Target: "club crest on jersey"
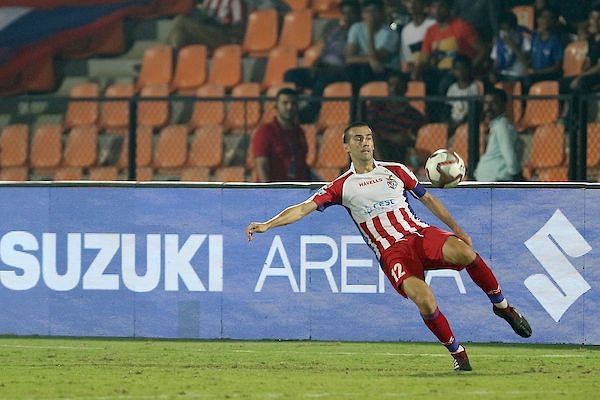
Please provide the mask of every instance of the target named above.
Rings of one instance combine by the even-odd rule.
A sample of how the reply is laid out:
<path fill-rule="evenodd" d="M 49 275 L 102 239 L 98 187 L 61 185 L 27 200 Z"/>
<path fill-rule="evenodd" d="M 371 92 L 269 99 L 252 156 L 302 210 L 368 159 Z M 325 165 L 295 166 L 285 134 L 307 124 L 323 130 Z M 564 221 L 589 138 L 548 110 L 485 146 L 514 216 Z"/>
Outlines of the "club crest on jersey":
<path fill-rule="evenodd" d="M 393 177 L 393 175 L 389 175 L 387 178 L 387 184 L 390 189 L 394 190 L 398 187 L 398 183 Z"/>

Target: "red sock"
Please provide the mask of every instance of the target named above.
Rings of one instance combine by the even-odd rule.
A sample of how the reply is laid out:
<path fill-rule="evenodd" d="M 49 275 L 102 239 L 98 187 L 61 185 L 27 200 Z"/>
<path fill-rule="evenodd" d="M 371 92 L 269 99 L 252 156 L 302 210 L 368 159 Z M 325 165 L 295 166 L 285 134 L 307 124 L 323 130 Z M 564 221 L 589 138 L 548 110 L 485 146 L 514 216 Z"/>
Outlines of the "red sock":
<path fill-rule="evenodd" d="M 456 341 L 452 331 L 446 318 L 437 307 L 433 314 L 425 315 L 421 315 L 426 325 L 438 339 L 443 344 L 447 347 L 449 351 L 454 352 L 459 348 L 459 343 Z"/>
<path fill-rule="evenodd" d="M 476 254 L 476 258 L 471 264 L 466 267 L 467 272 L 471 278 L 488 296 L 494 303 L 498 303 L 504 299 L 498 282 L 492 271 L 478 254 Z"/>

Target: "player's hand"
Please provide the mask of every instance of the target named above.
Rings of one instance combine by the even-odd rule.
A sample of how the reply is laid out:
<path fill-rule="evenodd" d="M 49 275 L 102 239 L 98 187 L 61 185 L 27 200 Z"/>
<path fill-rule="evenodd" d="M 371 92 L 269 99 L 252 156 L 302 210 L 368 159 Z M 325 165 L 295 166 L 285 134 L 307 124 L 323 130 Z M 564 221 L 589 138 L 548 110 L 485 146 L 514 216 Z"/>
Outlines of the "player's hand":
<path fill-rule="evenodd" d="M 472 240 L 470 236 L 465 232 L 461 229 L 459 229 L 455 231 L 455 234 L 468 245 L 471 247 L 472 247 Z"/>
<path fill-rule="evenodd" d="M 248 226 L 246 230 L 247 237 L 249 241 L 252 241 L 254 232 L 255 233 L 262 233 L 266 232 L 268 228 L 266 224 L 262 223 L 253 222 L 248 225 Z"/>

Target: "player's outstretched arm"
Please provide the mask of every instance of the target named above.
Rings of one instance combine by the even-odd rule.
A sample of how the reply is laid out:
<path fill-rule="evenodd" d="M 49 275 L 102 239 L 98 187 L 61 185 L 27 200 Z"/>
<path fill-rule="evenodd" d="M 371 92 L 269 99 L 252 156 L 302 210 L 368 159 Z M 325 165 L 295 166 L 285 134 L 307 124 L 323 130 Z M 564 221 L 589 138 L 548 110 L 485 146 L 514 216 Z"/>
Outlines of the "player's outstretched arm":
<path fill-rule="evenodd" d="M 462 230 L 462 229 L 456 222 L 450 213 L 441 201 L 427 191 L 420 199 L 425 206 L 439 219 L 445 224 L 460 238 L 464 241 L 470 246 L 472 246 L 472 240 L 468 234 Z"/>
<path fill-rule="evenodd" d="M 246 232 L 249 241 L 251 241 L 254 233 L 263 233 L 272 228 L 290 224 L 296 222 L 317 209 L 317 204 L 310 199 L 304 202 L 294 205 L 287 208 L 266 222 L 253 222 L 248 225 Z"/>

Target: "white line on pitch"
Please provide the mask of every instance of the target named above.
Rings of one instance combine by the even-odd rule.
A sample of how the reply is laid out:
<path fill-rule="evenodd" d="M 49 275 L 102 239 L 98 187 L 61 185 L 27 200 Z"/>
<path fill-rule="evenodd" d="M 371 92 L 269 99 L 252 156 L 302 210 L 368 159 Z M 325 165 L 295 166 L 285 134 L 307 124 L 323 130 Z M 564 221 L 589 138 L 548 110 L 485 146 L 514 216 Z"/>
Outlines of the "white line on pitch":
<path fill-rule="evenodd" d="M 46 346 L 24 345 L 20 345 L 0 344 L 0 347 L 5 348 L 12 348 L 35 349 L 49 349 L 64 350 L 62 349 L 69 350 L 103 350 L 106 348 L 100 347 L 89 347 L 85 346 L 81 347 L 73 346 Z"/>

